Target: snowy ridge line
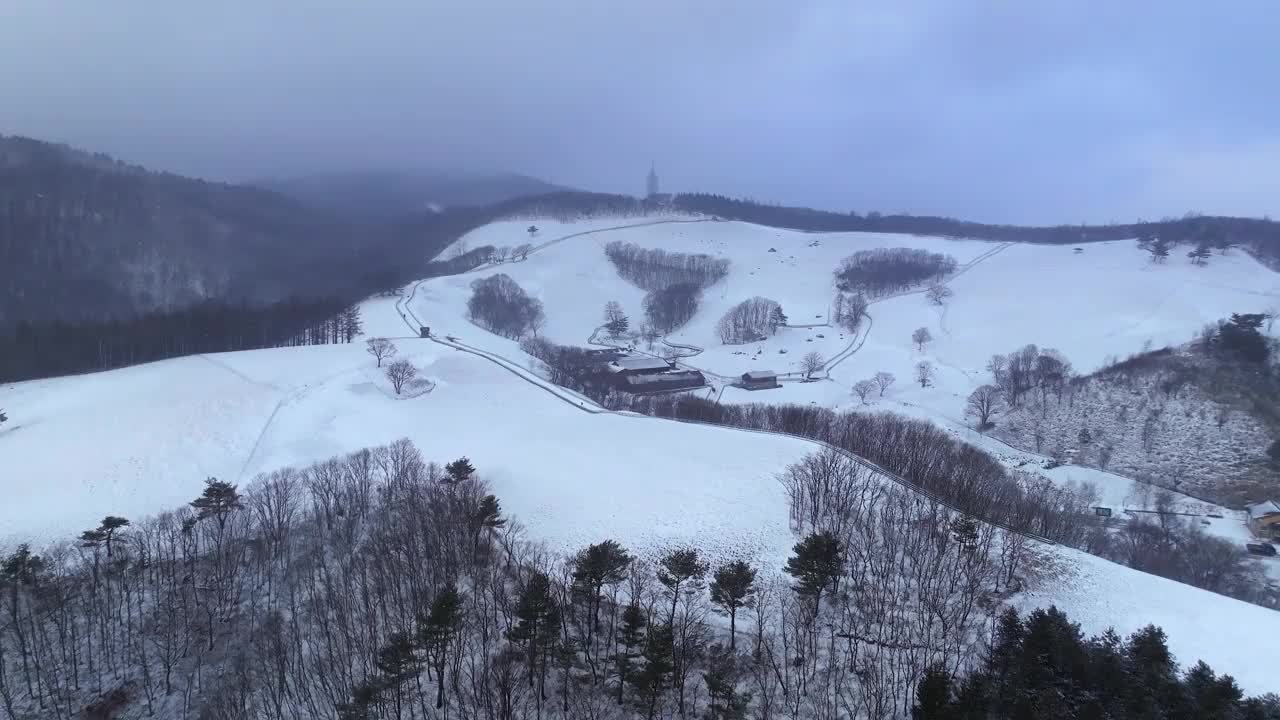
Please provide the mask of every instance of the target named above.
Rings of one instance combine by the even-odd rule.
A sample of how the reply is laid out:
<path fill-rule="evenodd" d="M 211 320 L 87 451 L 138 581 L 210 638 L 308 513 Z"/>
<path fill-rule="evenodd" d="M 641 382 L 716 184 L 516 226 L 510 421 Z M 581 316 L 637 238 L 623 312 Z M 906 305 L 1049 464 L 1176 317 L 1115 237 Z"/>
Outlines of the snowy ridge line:
<path fill-rule="evenodd" d="M 578 232 L 556 238 L 540 244 L 534 247 L 531 252 L 536 252 L 569 239 L 598 233 L 607 232 L 639 227 L 644 227 L 665 224 L 679 224 L 713 222 L 725 222 L 716 218 L 690 218 L 688 219 L 669 219 L 648 221 Z"/>

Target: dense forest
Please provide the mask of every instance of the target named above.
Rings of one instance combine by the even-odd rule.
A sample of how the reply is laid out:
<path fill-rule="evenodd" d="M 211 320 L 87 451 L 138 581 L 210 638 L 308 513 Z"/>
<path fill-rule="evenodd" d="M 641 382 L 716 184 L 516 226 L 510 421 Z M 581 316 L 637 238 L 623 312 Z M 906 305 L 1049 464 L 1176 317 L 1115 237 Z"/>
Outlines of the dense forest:
<path fill-rule="evenodd" d="M 1151 717 L 1278 718 L 1275 697 L 1245 698 L 1232 679 L 1200 664 L 1183 673 L 1158 629 L 1149 627 L 1123 641 L 1112 633 L 1088 640 L 1057 610 L 1036 611 L 1024 620 L 1005 608 L 1035 557 L 1005 532 L 959 515 L 920 494 L 881 481 L 841 453 L 822 452 L 800 459 L 782 474 L 795 543 L 785 561 L 707 556 L 695 547 L 639 550 L 604 536 L 553 553 L 524 533 L 486 482 L 483 461 L 430 462 L 405 440 L 303 467 L 278 469 L 243 488 L 211 478 L 189 504 L 152 518 L 105 517 L 70 542 L 39 550 L 20 545 L 0 558 L 0 716 L 3 720 L 154 717 L 229 720 L 514 718 L 620 719 L 949 718 L 1130 717 L 1136 707 L 1167 710 Z"/>

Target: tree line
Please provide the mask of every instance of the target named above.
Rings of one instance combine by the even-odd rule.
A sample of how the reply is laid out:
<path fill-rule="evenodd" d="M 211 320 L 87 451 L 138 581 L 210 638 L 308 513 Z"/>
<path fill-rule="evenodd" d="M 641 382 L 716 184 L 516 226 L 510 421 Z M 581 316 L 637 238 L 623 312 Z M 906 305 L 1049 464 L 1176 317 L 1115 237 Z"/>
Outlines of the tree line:
<path fill-rule="evenodd" d="M 856 252 L 843 259 L 840 266 L 835 272 L 836 287 L 841 291 L 872 297 L 913 288 L 939 279 L 955 271 L 958 263 L 953 257 L 920 249 L 906 248 L 876 248 Z"/>
<path fill-rule="evenodd" d="M 809 208 L 772 205 L 711 194 L 684 194 L 674 197 L 673 206 L 678 210 L 776 227 L 817 232 L 873 232 L 981 239 L 1008 242 L 1067 245 L 1150 237 L 1164 238 L 1170 247 L 1181 244 L 1198 247 L 1206 239 L 1213 243 L 1227 243 L 1245 248 L 1261 261 L 1273 267 L 1280 266 L 1280 222 L 1265 218 L 1210 216 L 1188 213 L 1184 217 L 1103 225 L 1020 226 L 978 223 L 945 217 L 896 214 L 821 211 Z"/>

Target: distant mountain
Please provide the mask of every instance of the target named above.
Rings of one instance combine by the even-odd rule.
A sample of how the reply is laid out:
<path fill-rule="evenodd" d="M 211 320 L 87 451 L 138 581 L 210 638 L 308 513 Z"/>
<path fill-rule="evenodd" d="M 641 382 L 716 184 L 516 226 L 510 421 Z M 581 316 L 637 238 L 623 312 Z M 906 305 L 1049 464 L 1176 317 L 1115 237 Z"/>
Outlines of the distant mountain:
<path fill-rule="evenodd" d="M 254 185 L 288 196 L 301 203 L 359 221 L 389 220 L 444 207 L 485 206 L 523 197 L 562 192 L 565 188 L 534 178 L 517 174 L 472 174 L 441 172 L 394 172 L 388 171 L 322 174 L 258 181 Z"/>
<path fill-rule="evenodd" d="M 436 212 L 411 212 L 406 193 L 398 196 L 405 211 L 392 220 L 373 219 L 391 213 L 389 201 L 379 213 L 349 213 L 352 204 L 328 207 L 319 188 L 308 202 L 264 188 L 211 182 L 152 171 L 107 156 L 28 138 L 0 136 L 0 335 L 20 324 L 125 322 L 146 313 L 175 312 L 207 301 L 253 307 L 290 299 L 355 299 L 420 276 L 425 263 L 460 234 L 512 209 L 501 205 Z M 531 179 L 493 180 L 458 186 L 447 198 L 482 197 L 482 193 L 546 187 Z M 327 186 L 332 197 L 341 198 L 337 183 Z"/>

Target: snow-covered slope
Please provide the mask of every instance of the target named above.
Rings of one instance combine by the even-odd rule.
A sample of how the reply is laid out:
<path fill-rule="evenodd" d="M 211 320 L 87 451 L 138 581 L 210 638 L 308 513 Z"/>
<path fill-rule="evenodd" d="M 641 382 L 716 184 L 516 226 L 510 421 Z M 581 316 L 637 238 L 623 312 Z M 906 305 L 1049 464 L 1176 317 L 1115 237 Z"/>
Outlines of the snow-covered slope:
<path fill-rule="evenodd" d="M 801 441 L 622 415 L 591 413 L 518 377 L 525 362 L 515 343 L 490 335 L 463 319 L 469 280 L 498 270 L 484 269 L 465 276 L 417 283 L 407 299 L 374 299 L 362 306 L 369 334 L 396 336 L 401 352 L 437 384 L 430 394 L 408 400 L 393 398 L 361 344 L 256 351 L 186 358 L 106 373 L 24 383 L 0 389 L 12 420 L 0 434 L 0 545 L 22 538 L 68 539 L 109 512 L 136 518 L 193 499 L 207 475 L 244 482 L 254 474 L 408 436 L 433 460 L 468 456 L 493 484 L 506 509 L 559 553 L 611 536 L 643 554 L 689 542 L 716 556 L 744 555 L 777 568 L 790 549 L 785 497 L 772 475 L 813 448 Z M 1188 335 L 1208 316 L 1265 307 L 1277 289 L 1275 277 L 1241 255 L 1215 259 L 1210 268 L 1148 268 L 1142 255 L 1118 245 L 1090 247 L 1081 257 L 1061 248 L 1008 248 L 975 265 L 959 279 L 945 320 L 916 294 L 877 303 L 867 345 L 833 372 L 834 381 L 797 384 L 759 395 L 725 393 L 725 398 L 850 405 L 845 384 L 880 369 L 891 370 L 900 380 L 876 406 L 935 419 L 964 434 L 958 403 L 987 355 L 1029 342 L 1058 346 L 1083 366 L 1089 358 L 1136 351 L 1146 339 Z M 709 348 L 695 363 L 729 375 L 750 363 L 716 344 L 709 331 L 725 308 L 753 294 L 782 301 L 794 321 L 824 313 L 831 294 L 830 271 L 841 258 L 857 248 L 906 245 L 950 252 L 966 263 L 994 246 L 937 239 L 792 233 L 733 223 L 704 222 L 654 225 L 578 236 L 501 267 L 547 303 L 548 334 L 563 342 L 582 343 L 598 323 L 604 302 L 617 299 L 638 317 L 640 292 L 618 279 L 599 246 L 613 238 L 676 250 L 726 253 L 735 265 L 729 280 L 708 292 L 705 308 L 681 337 Z M 1151 621 L 1165 627 L 1182 662 L 1203 658 L 1253 693 L 1280 690 L 1280 683 L 1261 669 L 1280 627 L 1280 615 L 1059 548 L 1046 551 L 1045 582 L 1023 600 L 1026 605 L 1060 604 L 1091 633 L 1113 625 L 1124 632 Z M 1098 334 L 1077 332 L 1066 289 L 1000 301 L 1017 266 L 1000 264 L 1022 251 L 1044 255 L 1037 287 L 1075 287 L 1057 264 L 1113 255 L 1114 273 L 1090 282 L 1091 292 L 1108 294 L 1117 313 L 1150 318 L 1145 324 L 1095 317 Z M 928 356 L 954 369 L 928 390 L 910 386 L 910 368 L 919 358 L 909 340 L 910 329 L 929 322 L 940 339 Z M 1163 311 L 1173 300 L 1114 286 L 1190 282 L 1203 281 L 1197 294 L 1201 314 Z M 420 322 L 513 360 L 506 366 L 425 340 L 405 337 Z M 477 231 L 470 243 L 517 244 L 526 223 L 497 224 Z M 1099 473 L 1111 498 L 1127 494 L 1131 481 Z M 1018 302 L 1008 317 L 986 318 L 1003 303 Z M 791 338 L 792 356 L 816 344 Z M 1020 313 L 1047 318 L 1043 323 L 1013 318 Z M 1007 449 L 1010 464 L 1031 460 Z M 829 353 L 839 349 L 838 337 L 820 348 Z M 589 231 L 623 223 L 598 220 Z M 545 238 L 560 230 L 539 222 Z M 1005 323 L 998 333 L 983 329 L 992 322 Z M 1183 280 L 1158 279 L 1166 270 Z"/>

